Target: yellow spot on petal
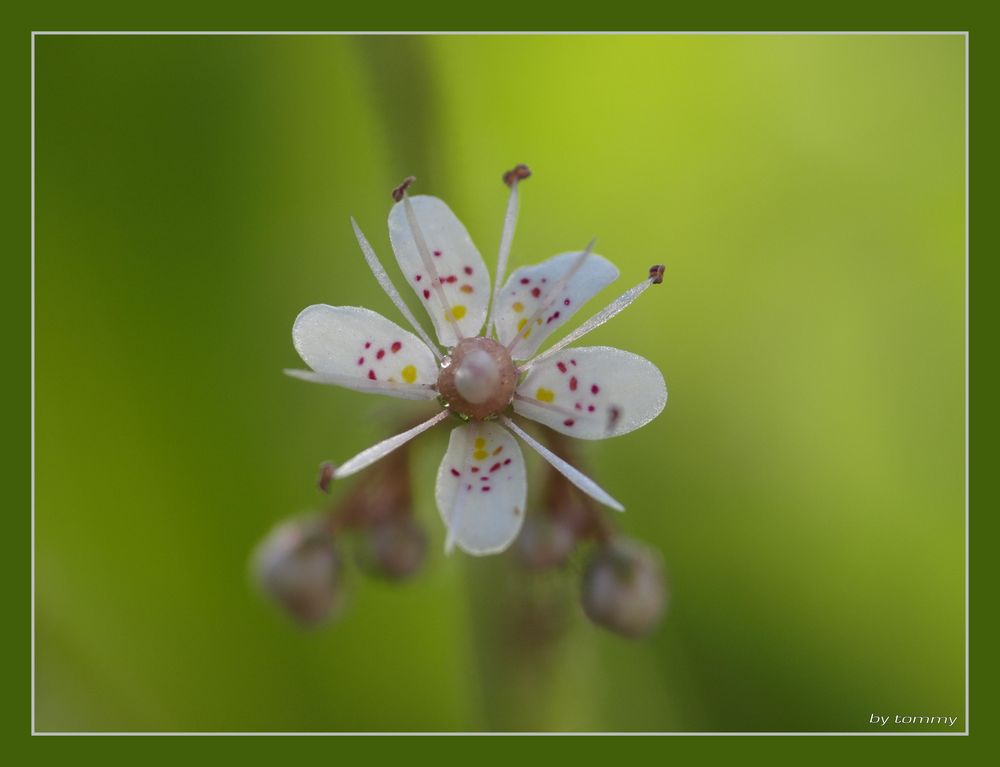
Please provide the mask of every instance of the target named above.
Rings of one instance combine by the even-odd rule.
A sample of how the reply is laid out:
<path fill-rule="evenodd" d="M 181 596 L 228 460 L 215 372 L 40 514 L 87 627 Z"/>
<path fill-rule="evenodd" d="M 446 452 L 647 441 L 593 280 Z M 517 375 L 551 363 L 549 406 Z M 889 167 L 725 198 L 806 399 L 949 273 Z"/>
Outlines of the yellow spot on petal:
<path fill-rule="evenodd" d="M 481 460 L 486 458 L 489 454 L 484 450 L 474 450 L 473 457 L 477 460 Z"/>
<path fill-rule="evenodd" d="M 466 315 L 467 309 L 464 305 L 457 305 L 448 310 L 445 311 L 445 318 L 450 319 L 461 320 Z"/>
<path fill-rule="evenodd" d="M 520 302 L 515 302 L 512 307 L 515 312 L 518 313 L 522 312 L 524 308 L 522 303 Z"/>
<path fill-rule="evenodd" d="M 543 387 L 539 387 L 536 393 L 536 399 L 542 402 L 552 403 L 555 398 L 554 392 Z"/>
<path fill-rule="evenodd" d="M 517 328 L 518 332 L 522 331 L 528 322 L 528 318 L 522 318 L 518 321 Z M 532 328 L 529 327 L 524 333 L 522 337 L 527 338 L 531 335 Z"/>
<path fill-rule="evenodd" d="M 460 291 L 464 293 L 472 293 L 474 290 L 472 286 L 468 284 L 464 284 L 460 287 Z"/>
<path fill-rule="evenodd" d="M 484 438 L 477 438 L 475 441 L 475 448 L 480 450 L 485 448 L 486 442 Z"/>
<path fill-rule="evenodd" d="M 415 366 L 411 364 L 404 367 L 402 371 L 402 376 L 404 380 L 408 383 L 414 383 L 416 379 L 417 373 Z"/>

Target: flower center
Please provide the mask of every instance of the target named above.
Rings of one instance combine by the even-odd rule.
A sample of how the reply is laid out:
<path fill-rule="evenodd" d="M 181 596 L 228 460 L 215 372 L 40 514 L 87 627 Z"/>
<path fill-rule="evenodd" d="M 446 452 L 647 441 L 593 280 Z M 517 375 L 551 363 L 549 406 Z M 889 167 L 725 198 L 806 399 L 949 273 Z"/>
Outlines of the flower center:
<path fill-rule="evenodd" d="M 494 396 L 500 380 L 500 369 L 498 363 L 490 353 L 483 349 L 477 348 L 467 353 L 455 371 L 455 385 L 458 392 L 466 401 L 472 404 L 482 404 Z"/>
<path fill-rule="evenodd" d="M 501 344 L 484 337 L 465 338 L 453 349 L 449 360 L 442 369 L 438 379 L 437 388 L 449 407 L 459 414 L 476 419 L 483 419 L 498 415 L 511 403 L 517 379 L 517 373 L 509 354 Z"/>

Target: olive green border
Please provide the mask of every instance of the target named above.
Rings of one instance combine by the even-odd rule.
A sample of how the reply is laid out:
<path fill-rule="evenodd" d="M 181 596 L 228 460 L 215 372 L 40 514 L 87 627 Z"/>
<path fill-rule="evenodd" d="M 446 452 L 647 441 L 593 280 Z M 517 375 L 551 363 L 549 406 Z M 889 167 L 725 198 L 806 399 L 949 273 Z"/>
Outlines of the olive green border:
<path fill-rule="evenodd" d="M 7 508 L 3 582 L 8 585 L 3 636 L 5 731 L 15 749 L 4 749 L 14 764 L 110 757 L 142 763 L 193 756 L 199 761 L 240 755 L 293 763 L 306 750 L 330 762 L 380 763 L 397 756 L 403 763 L 419 759 L 501 762 L 522 754 L 540 760 L 648 761 L 691 758 L 728 764 L 772 756 L 795 763 L 842 763 L 848 752 L 862 751 L 873 760 L 930 759 L 964 764 L 974 762 L 974 751 L 993 750 L 987 742 L 998 727 L 993 715 L 995 663 L 990 639 L 996 599 L 987 587 L 972 588 L 973 608 L 970 737 L 901 736 L 895 737 L 745 737 L 603 738 L 563 737 L 490 738 L 489 744 L 477 737 L 195 738 L 94 738 L 30 737 L 30 435 L 31 431 L 30 338 L 31 295 L 30 244 L 31 195 L 30 62 L 32 31 L 123 30 L 745 30 L 969 31 L 970 86 L 970 219 L 987 223 L 971 229 L 970 255 L 970 337 L 984 352 L 971 367 L 970 392 L 986 389 L 997 347 L 987 327 L 993 305 L 984 292 L 995 285 L 995 248 L 988 245 L 993 216 L 975 216 L 993 207 L 988 197 L 996 155 L 991 137 L 1000 134 L 993 118 L 996 33 L 988 18 L 955 2 L 927 7 L 901 3 L 842 2 L 832 9 L 822 5 L 771 6 L 743 3 L 725 9 L 718 3 L 650 10 L 637 3 L 618 3 L 589 8 L 521 2 L 482 5 L 379 2 L 360 6 L 306 5 L 299 3 L 196 3 L 185 0 L 164 7 L 131 3 L 40 3 L 6 12 L 3 78 L 11 104 L 3 121 L 7 199 L 3 209 L 10 246 L 3 251 L 5 386 L 11 390 L 3 430 L 10 448 L 2 474 L 13 501 Z M 971 575 L 975 584 L 985 584 L 996 530 L 995 511 L 981 482 L 972 493 Z M 988 396 L 974 412 L 983 428 L 969 428 L 976 461 L 969 466 L 987 465 L 994 409 Z"/>

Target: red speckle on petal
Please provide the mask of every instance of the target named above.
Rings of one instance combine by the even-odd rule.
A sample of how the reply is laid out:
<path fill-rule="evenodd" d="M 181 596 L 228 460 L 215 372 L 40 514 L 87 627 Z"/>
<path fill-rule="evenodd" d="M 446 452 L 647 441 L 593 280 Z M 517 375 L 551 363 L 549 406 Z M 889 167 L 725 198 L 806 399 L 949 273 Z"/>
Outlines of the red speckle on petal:
<path fill-rule="evenodd" d="M 360 366 L 364 364 L 365 359 L 363 356 L 359 358 L 357 364 Z"/>
<path fill-rule="evenodd" d="M 526 285 L 530 283 L 530 279 L 525 277 L 520 279 L 520 284 Z"/>
<path fill-rule="evenodd" d="M 598 385 L 594 384 L 591 388 L 591 393 L 595 395 L 599 393 L 600 389 Z"/>
<path fill-rule="evenodd" d="M 397 341 L 392 344 L 390 348 L 392 353 L 396 353 L 400 350 L 402 346 L 401 342 Z"/>
<path fill-rule="evenodd" d="M 569 383 L 569 387 L 571 391 L 575 391 L 578 386 L 578 382 L 575 376 L 570 379 Z"/>
<path fill-rule="evenodd" d="M 422 279 L 422 275 L 418 274 L 415 277 L 415 281 L 420 282 Z"/>
<path fill-rule="evenodd" d="M 460 477 L 460 472 L 456 469 L 455 468 L 451 468 L 451 474 L 456 477 Z"/>
<path fill-rule="evenodd" d="M 443 282 L 448 283 L 455 283 L 457 280 L 457 276 L 453 275 L 450 275 L 442 279 Z"/>
<path fill-rule="evenodd" d="M 532 296 L 536 298 L 540 296 L 541 291 L 540 288 L 536 287 L 531 290 L 531 292 Z"/>
<path fill-rule="evenodd" d="M 489 492 L 491 488 L 487 485 L 485 485 L 481 487 L 481 492 Z"/>
<path fill-rule="evenodd" d="M 474 473 L 478 473 L 480 469 L 479 468 L 478 466 L 473 466 L 472 465 L 471 470 Z"/>
<path fill-rule="evenodd" d="M 424 289 L 423 292 L 423 296 L 425 300 L 430 298 L 430 292 L 428 289 Z"/>
<path fill-rule="evenodd" d="M 574 419 L 567 419 L 562 423 L 567 427 L 572 427 L 575 423 Z"/>
<path fill-rule="evenodd" d="M 576 402 L 574 407 L 575 407 L 576 410 L 582 410 L 582 405 L 580 402 Z"/>
<path fill-rule="evenodd" d="M 473 273 L 473 268 L 470 266 L 465 266 L 464 269 L 464 273 L 467 275 L 472 275 Z"/>
<path fill-rule="evenodd" d="M 364 348 L 367 349 L 371 348 L 371 342 L 367 342 L 364 344 Z"/>
<path fill-rule="evenodd" d="M 512 461 L 512 459 L 508 458 L 503 461 L 503 465 L 509 465 Z"/>
<path fill-rule="evenodd" d="M 368 373 L 368 378 L 371 380 L 377 380 L 377 377 L 374 370 L 370 369 Z"/>
<path fill-rule="evenodd" d="M 385 349 L 379 349 L 377 353 L 376 352 L 376 357 L 379 361 L 380 360 L 385 356 Z"/>
<path fill-rule="evenodd" d="M 571 359 L 570 362 L 571 365 L 576 366 L 577 364 L 576 360 L 575 359 Z"/>
<path fill-rule="evenodd" d="M 490 471 L 491 473 L 497 471 L 501 468 L 501 464 L 502 463 L 498 462 L 491 466 Z"/>
<path fill-rule="evenodd" d="M 558 370 L 562 373 L 566 373 L 567 369 L 566 365 L 562 362 L 558 362 L 557 365 Z"/>
<path fill-rule="evenodd" d="M 443 254 L 442 253 L 440 250 L 434 250 L 433 253 L 434 256 L 439 257 Z"/>
<path fill-rule="evenodd" d="M 589 405 L 587 409 L 588 409 L 588 412 L 594 412 L 595 410 L 595 406 L 593 405 Z"/>
<path fill-rule="evenodd" d="M 571 300 L 569 298 L 565 298 L 563 302 L 564 306 L 568 306 L 571 304 Z"/>

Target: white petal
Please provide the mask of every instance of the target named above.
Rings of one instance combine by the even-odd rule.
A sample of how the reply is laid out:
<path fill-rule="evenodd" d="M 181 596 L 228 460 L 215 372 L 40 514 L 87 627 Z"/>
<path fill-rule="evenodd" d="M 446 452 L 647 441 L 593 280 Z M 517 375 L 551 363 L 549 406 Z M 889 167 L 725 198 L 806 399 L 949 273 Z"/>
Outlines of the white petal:
<path fill-rule="evenodd" d="M 333 479 L 340 479 L 358 472 L 379 460 L 420 434 L 443 420 L 450 415 L 449 411 L 443 410 L 432 418 L 406 431 L 389 438 L 368 448 L 342 464 L 336 467 L 333 474 Z"/>
<path fill-rule="evenodd" d="M 452 430 L 448 449 L 438 471 L 436 493 L 438 509 L 448 530 L 448 548 L 453 542 L 469 554 L 480 555 L 500 552 L 508 547 L 518 534 L 524 519 L 527 488 L 525 467 L 521 450 L 509 431 L 492 422 L 471 422 Z"/>
<path fill-rule="evenodd" d="M 428 387 L 436 383 L 438 370 L 433 354 L 420 339 L 379 314 L 361 307 L 335 307 L 324 305 L 313 305 L 302 311 L 293 324 L 293 342 L 302 359 L 319 375 L 317 379 L 361 391 L 373 391 L 372 384 L 387 384 L 377 389 L 382 393 L 407 398 L 424 397 Z"/>
<path fill-rule="evenodd" d="M 584 304 L 619 277 L 619 270 L 602 256 L 591 254 L 566 282 L 562 279 L 573 266 L 581 252 L 575 251 L 557 255 L 537 265 L 521 268 L 513 273 L 500 292 L 496 310 L 497 337 L 505 346 L 511 342 L 525 324 L 530 323 L 534 326 L 527 329 L 511 350 L 514 359 L 527 359 L 552 332 L 563 324 Z"/>
<path fill-rule="evenodd" d="M 643 357 L 612 347 L 581 347 L 566 349 L 533 366 L 516 390 L 514 408 L 516 412 L 570 436 L 585 439 L 599 439 L 628 433 L 644 425 L 657 416 L 666 404 L 667 393 L 663 377 L 657 367 Z"/>
<path fill-rule="evenodd" d="M 537 452 L 551 465 L 579 489 L 597 501 L 618 511 L 624 511 L 624 506 L 609 494 L 590 478 L 532 438 L 507 417 L 503 417 L 504 423 L 518 436 Z"/>
<path fill-rule="evenodd" d="M 427 196 L 409 197 L 394 205 L 389 215 L 389 230 L 391 242 L 399 265 L 407 281 L 429 313 L 441 344 L 451 347 L 457 343 L 456 324 L 462 336 L 476 336 L 483 327 L 490 295 L 490 282 L 485 264 L 464 226 L 446 204 L 438 198 Z M 406 212 L 407 199 L 412 206 L 427 252 L 422 255 Z"/>

